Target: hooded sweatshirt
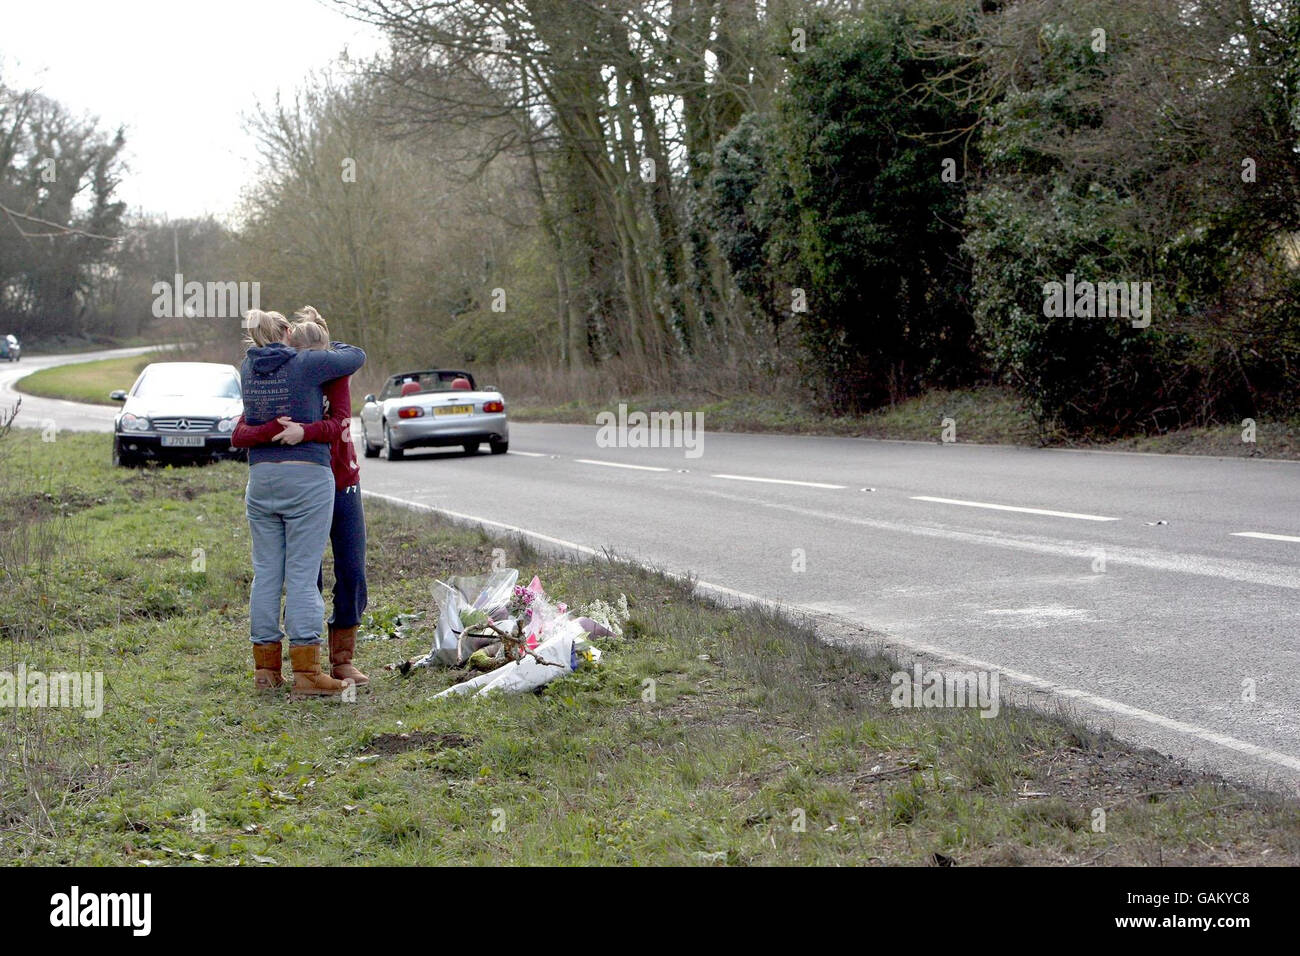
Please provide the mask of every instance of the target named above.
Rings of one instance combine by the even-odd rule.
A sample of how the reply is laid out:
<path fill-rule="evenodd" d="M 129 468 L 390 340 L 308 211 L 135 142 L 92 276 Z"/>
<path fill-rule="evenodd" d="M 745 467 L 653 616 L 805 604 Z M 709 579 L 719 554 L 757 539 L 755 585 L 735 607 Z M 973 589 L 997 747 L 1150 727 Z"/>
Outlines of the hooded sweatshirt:
<path fill-rule="evenodd" d="M 279 342 L 266 346 L 249 348 L 241 368 L 241 377 L 245 420 L 250 425 L 259 426 L 284 415 L 299 423 L 317 422 L 323 418 L 323 393 L 320 385 L 330 380 L 353 374 L 364 364 L 365 354 L 360 348 L 334 342 L 330 350 L 296 350 Z M 322 441 L 304 441 L 293 447 L 277 443 L 249 448 L 250 466 L 265 462 L 309 461 L 329 467 L 330 463 L 330 447 Z"/>
<path fill-rule="evenodd" d="M 358 485 L 360 474 L 355 445 L 350 434 L 352 411 L 349 377 L 330 380 L 322 388 L 327 403 L 326 416 L 320 422 L 302 423 L 305 442 L 324 442 L 330 446 L 330 462 L 336 482 L 336 491 L 345 491 Z M 250 448 L 263 444 L 270 444 L 285 427 L 277 420 L 254 427 L 241 415 L 231 436 L 231 446 L 237 448 Z"/>

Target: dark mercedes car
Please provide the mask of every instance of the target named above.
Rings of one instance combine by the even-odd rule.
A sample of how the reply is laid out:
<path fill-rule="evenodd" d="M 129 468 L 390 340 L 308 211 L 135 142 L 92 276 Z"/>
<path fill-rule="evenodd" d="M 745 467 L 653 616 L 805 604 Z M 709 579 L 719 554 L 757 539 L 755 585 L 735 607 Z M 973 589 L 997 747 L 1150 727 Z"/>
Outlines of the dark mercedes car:
<path fill-rule="evenodd" d="M 242 398 L 239 371 L 232 365 L 200 362 L 165 362 L 150 364 L 142 371 L 131 389 L 111 392 L 109 398 L 126 403 L 114 423 L 113 462 L 122 466 L 135 466 L 147 461 L 207 460 L 226 457 L 242 458 L 245 452 L 230 447 L 231 434 L 242 411 Z"/>

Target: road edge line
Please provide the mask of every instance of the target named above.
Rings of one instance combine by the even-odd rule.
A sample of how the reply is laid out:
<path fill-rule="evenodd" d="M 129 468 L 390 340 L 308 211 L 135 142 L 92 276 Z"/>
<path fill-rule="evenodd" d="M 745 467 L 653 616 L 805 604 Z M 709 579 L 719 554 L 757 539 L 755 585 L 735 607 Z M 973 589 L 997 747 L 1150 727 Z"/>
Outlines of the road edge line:
<path fill-rule="evenodd" d="M 1300 759 L 1205 728 L 1106 698 L 1021 671 L 1003 667 L 920 641 L 869 631 L 880 642 L 938 659 L 994 672 L 1016 684 L 1026 686 L 1057 699 L 1080 703 L 1101 712 L 1154 726 L 1292 771 L 1300 775 Z M 494 527 L 589 557 L 599 557 L 605 553 L 590 547 L 513 525 L 363 489 L 362 495 L 420 513 L 438 514 L 464 526 Z M 809 607 L 777 601 L 694 578 L 695 589 L 716 595 L 742 605 L 797 612 L 811 621 L 837 625 L 840 630 L 854 622 Z M 616 558 L 621 562 L 652 573 L 659 573 L 680 581 L 691 581 L 689 575 L 667 571 L 630 558 Z M 816 633 L 822 643 L 846 645 L 856 642 L 830 640 L 824 634 Z M 1151 747 L 1149 743 L 1116 736 L 1132 746 Z M 1047 711 L 1027 700 L 1026 705 L 1041 712 Z"/>

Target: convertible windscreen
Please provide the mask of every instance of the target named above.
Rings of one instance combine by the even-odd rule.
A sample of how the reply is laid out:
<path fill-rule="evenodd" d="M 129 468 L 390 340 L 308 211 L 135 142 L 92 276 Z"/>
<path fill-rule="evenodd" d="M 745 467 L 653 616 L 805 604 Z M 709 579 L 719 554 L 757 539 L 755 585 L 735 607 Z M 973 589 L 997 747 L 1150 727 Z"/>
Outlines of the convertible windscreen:
<path fill-rule="evenodd" d="M 394 396 L 399 394 L 403 385 L 409 382 L 416 382 L 420 387 L 420 392 L 435 392 L 452 390 L 452 382 L 458 378 L 465 378 L 473 384 L 473 379 L 464 373 L 456 371 L 441 371 L 407 374 L 395 377 L 388 384 L 386 392 Z"/>

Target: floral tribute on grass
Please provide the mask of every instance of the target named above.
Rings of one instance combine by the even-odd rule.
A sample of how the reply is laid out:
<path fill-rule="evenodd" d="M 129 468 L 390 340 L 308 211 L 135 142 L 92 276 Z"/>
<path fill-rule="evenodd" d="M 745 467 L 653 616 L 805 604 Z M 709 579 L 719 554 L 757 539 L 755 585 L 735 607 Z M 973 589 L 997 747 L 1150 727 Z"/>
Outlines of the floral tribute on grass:
<path fill-rule="evenodd" d="M 578 611 L 550 599 L 536 575 L 527 586 L 518 585 L 518 569 L 502 569 L 478 576 L 452 576 L 447 582 L 435 581 L 434 591 L 439 610 L 432 648 L 427 654 L 395 666 L 405 674 L 415 667 L 465 667 L 476 673 L 435 696 L 500 692 L 517 693 L 535 689 L 566 673 L 599 663 L 601 652 L 594 644 L 594 638 L 620 636 L 628 614 L 626 595 L 613 605 L 600 601 Z"/>

